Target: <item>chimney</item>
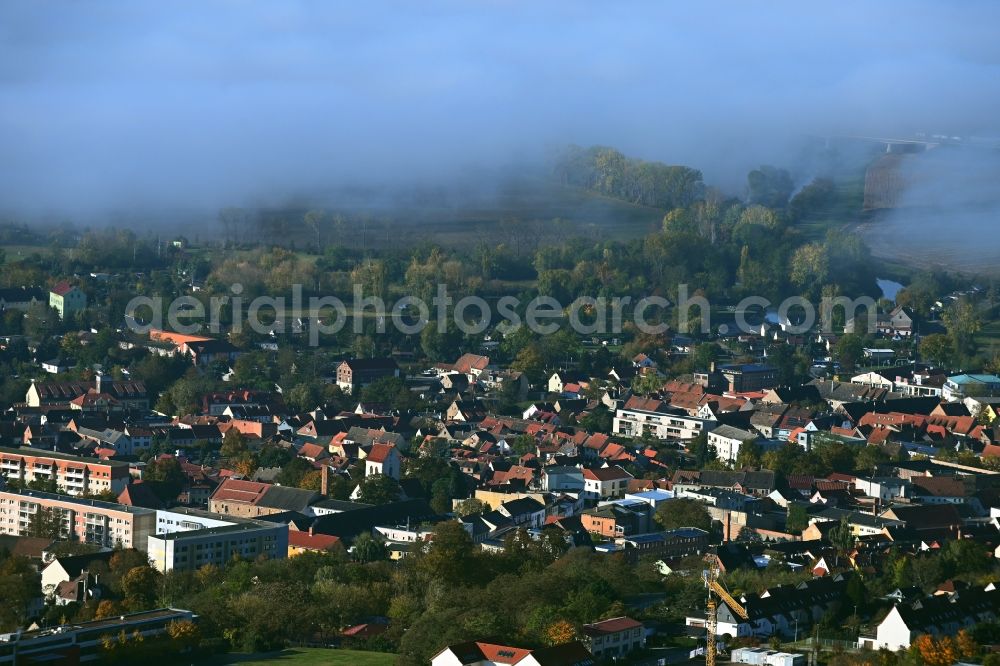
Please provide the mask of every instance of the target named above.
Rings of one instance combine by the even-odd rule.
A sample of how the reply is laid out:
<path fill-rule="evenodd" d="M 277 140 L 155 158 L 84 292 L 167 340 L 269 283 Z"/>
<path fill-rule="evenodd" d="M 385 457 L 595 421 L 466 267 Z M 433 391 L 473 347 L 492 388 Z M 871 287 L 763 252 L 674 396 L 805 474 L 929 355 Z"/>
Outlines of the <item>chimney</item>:
<path fill-rule="evenodd" d="M 324 497 L 328 496 L 329 490 L 329 466 L 324 464 L 321 469 L 321 488 L 320 492 Z"/>
<path fill-rule="evenodd" d="M 103 372 L 97 372 L 95 378 L 95 389 L 98 394 L 103 393 Z"/>

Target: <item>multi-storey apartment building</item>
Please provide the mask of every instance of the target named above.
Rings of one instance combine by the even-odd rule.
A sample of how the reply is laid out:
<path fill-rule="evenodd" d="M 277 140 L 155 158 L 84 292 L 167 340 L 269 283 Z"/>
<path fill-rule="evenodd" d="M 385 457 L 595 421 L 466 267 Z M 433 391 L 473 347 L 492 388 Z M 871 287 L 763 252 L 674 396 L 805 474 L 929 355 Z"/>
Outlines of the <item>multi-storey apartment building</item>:
<path fill-rule="evenodd" d="M 263 556 L 270 558 L 285 558 L 288 550 L 288 528 L 286 524 L 236 518 L 191 509 L 171 511 L 156 510 L 40 492 L 16 490 L 0 492 L 0 533 L 21 536 L 31 535 L 33 515 L 42 510 L 54 511 L 61 521 L 64 536 L 83 542 L 109 547 L 119 546 L 146 551 L 155 567 L 162 571 L 197 568 L 207 563 L 223 566 L 235 556 L 248 560 Z"/>
<path fill-rule="evenodd" d="M 644 433 L 660 439 L 692 439 L 715 428 L 719 422 L 689 416 L 679 410 L 671 410 L 662 401 L 637 398 L 632 398 L 622 407 L 616 410 L 612 426 L 614 434 L 631 437 L 641 437 Z"/>
<path fill-rule="evenodd" d="M 128 463 L 105 461 L 27 448 L 14 449 L 0 447 L 0 475 L 9 480 L 16 480 L 26 483 L 38 480 L 48 481 L 54 479 L 57 485 L 71 495 L 94 494 L 104 491 L 109 491 L 117 495 L 127 486 L 130 478 Z"/>
<path fill-rule="evenodd" d="M 253 560 L 260 556 L 271 559 L 288 557 L 288 524 L 251 520 L 237 520 L 227 524 L 152 535 L 147 540 L 147 552 L 154 566 L 161 571 L 197 569 L 207 564 L 223 567 L 235 557 L 245 560 Z"/>
<path fill-rule="evenodd" d="M 30 536 L 33 515 L 42 510 L 52 511 L 60 518 L 64 536 L 86 543 L 91 543 L 107 547 L 119 546 L 145 550 L 148 536 L 155 533 L 156 510 L 35 491 L 21 490 L 0 491 L 0 533 L 22 536 Z"/>

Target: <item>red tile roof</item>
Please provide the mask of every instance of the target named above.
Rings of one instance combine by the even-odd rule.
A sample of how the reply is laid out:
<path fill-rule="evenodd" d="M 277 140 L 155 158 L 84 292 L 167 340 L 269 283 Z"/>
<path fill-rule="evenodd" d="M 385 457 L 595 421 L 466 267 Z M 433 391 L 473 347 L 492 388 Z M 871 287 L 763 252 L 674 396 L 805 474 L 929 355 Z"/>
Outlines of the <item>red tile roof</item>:
<path fill-rule="evenodd" d="M 326 448 L 318 444 L 306 443 L 299 449 L 299 456 L 305 458 L 309 458 L 316 460 L 324 456 L 327 452 Z"/>
<path fill-rule="evenodd" d="M 531 650 L 527 649 L 493 644 L 481 642 L 477 642 L 476 644 L 488 662 L 492 662 L 498 664 L 515 664 L 524 659 L 531 654 Z"/>
<path fill-rule="evenodd" d="M 75 288 L 66 281 L 61 281 L 52 288 L 52 293 L 62 296 L 64 296 L 70 291 Z"/>
<path fill-rule="evenodd" d="M 257 482 L 228 478 L 216 489 L 211 498 L 213 500 L 240 502 L 251 504 L 255 504 L 266 491 L 269 487 L 269 484 Z"/>
<path fill-rule="evenodd" d="M 469 374 L 471 370 L 483 370 L 489 365 L 490 361 L 489 357 L 473 354 L 464 354 L 454 363 L 454 369 L 464 374 Z"/>
<path fill-rule="evenodd" d="M 288 543 L 290 547 L 300 548 L 308 550 L 329 550 L 335 547 L 340 541 L 340 537 L 323 534 L 310 534 L 309 532 L 296 530 L 289 530 L 288 535 Z"/>
<path fill-rule="evenodd" d="M 371 462 L 380 463 L 384 463 L 396 448 L 392 445 L 384 444 L 375 444 L 368 455 L 367 460 Z"/>
<path fill-rule="evenodd" d="M 635 629 L 643 627 L 642 623 L 628 617 L 624 616 L 601 621 L 591 624 L 583 625 L 584 632 L 590 634 L 606 634 Z"/>

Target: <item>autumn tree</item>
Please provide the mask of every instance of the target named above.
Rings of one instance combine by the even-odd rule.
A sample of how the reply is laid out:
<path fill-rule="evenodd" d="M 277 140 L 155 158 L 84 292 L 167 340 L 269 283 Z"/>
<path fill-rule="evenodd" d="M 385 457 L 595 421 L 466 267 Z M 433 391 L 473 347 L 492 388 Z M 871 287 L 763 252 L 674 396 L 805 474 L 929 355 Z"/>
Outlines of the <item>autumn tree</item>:
<path fill-rule="evenodd" d="M 148 565 L 135 567 L 129 570 L 121 579 L 121 585 L 125 606 L 131 610 L 143 610 L 153 607 L 156 601 L 160 574 L 154 569 Z"/>
<path fill-rule="evenodd" d="M 980 648 L 969 632 L 964 629 L 960 629 L 955 636 L 955 644 L 958 652 L 961 658 L 967 660 L 973 659 L 979 654 Z"/>
<path fill-rule="evenodd" d="M 175 643 L 177 648 L 183 651 L 196 647 L 200 640 L 200 631 L 197 625 L 193 622 L 189 620 L 177 620 L 169 622 L 166 628 L 167 634 Z"/>
<path fill-rule="evenodd" d="M 819 243 L 809 243 L 798 248 L 793 255 L 791 261 L 791 271 L 790 278 L 793 283 L 804 290 L 812 290 L 826 283 L 830 269 L 828 256 L 823 245 Z"/>
<path fill-rule="evenodd" d="M 144 481 L 150 482 L 152 491 L 164 502 L 172 502 L 181 491 L 188 480 L 179 461 L 173 457 L 164 457 L 148 463 L 144 471 Z"/>
<path fill-rule="evenodd" d="M 917 638 L 915 642 L 916 650 L 920 658 L 926 666 L 952 666 L 958 660 L 959 652 L 953 639 L 947 635 L 937 639 L 928 634 L 923 634 Z"/>
<path fill-rule="evenodd" d="M 95 611 L 94 619 L 98 620 L 121 615 L 121 608 L 115 601 L 104 599 L 99 602 Z"/>
<path fill-rule="evenodd" d="M 576 629 L 572 623 L 564 619 L 561 619 L 554 622 L 547 627 L 545 633 L 546 640 L 548 644 L 553 646 L 568 643 L 576 639 L 577 635 Z"/>

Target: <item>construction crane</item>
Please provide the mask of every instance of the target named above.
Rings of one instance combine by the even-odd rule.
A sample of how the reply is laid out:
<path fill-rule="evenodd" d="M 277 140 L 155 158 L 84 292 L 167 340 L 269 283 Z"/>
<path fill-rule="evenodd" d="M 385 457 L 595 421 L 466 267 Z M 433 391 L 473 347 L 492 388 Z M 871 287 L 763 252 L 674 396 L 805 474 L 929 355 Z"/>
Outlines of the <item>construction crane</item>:
<path fill-rule="evenodd" d="M 716 596 L 731 609 L 736 615 L 745 620 L 749 619 L 747 611 L 718 581 L 719 571 L 717 558 L 713 555 L 709 555 L 708 560 L 709 568 L 703 572 L 703 576 L 707 590 L 706 613 L 706 636 L 705 659 L 706 666 L 715 666 L 717 625 L 717 613 L 718 605 Z"/>

